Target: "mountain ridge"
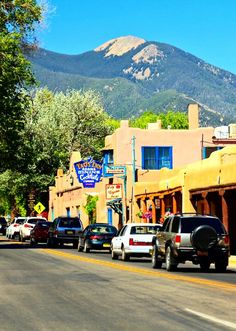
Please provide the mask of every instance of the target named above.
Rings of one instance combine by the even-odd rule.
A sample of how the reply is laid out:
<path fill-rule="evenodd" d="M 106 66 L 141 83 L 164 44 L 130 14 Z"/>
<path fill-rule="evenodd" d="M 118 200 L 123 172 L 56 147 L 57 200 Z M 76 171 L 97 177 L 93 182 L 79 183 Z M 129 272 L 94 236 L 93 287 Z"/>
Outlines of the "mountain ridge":
<path fill-rule="evenodd" d="M 29 56 L 31 62 L 37 78 L 43 86 L 48 86 L 51 90 L 64 91 L 69 88 L 82 89 L 93 88 L 101 94 L 106 111 L 111 115 L 117 118 L 126 118 L 139 115 L 148 108 L 156 112 L 167 111 L 170 106 L 173 110 L 186 111 L 187 101 L 193 100 L 201 105 L 200 120 L 202 125 L 222 125 L 231 120 L 236 121 L 236 75 L 207 63 L 193 55 L 168 44 L 145 40 L 134 36 L 126 36 L 112 39 L 91 51 L 76 55 L 67 55 L 41 49 Z"/>

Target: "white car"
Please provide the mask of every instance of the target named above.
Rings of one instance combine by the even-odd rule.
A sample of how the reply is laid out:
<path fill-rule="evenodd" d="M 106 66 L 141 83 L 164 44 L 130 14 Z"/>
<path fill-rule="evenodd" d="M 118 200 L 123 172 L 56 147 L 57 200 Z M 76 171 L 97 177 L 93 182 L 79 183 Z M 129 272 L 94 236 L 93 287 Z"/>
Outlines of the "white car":
<path fill-rule="evenodd" d="M 26 218 L 23 224 L 20 225 L 19 234 L 19 241 L 23 242 L 27 239 L 30 239 L 30 232 L 34 227 L 37 221 L 41 220 L 47 221 L 47 219 L 43 217 L 26 217 Z"/>
<path fill-rule="evenodd" d="M 17 236 L 19 236 L 19 233 L 20 225 L 25 221 L 26 217 L 15 217 L 14 219 L 7 228 L 6 231 L 6 237 L 10 239 L 14 239 Z"/>
<path fill-rule="evenodd" d="M 117 236 L 112 239 L 111 244 L 111 253 L 112 259 L 116 259 L 120 256 L 123 261 L 127 261 L 131 256 L 136 257 L 151 257 L 152 241 L 156 233 L 162 226 L 161 224 L 147 223 L 129 223 L 124 225 L 118 233 Z"/>

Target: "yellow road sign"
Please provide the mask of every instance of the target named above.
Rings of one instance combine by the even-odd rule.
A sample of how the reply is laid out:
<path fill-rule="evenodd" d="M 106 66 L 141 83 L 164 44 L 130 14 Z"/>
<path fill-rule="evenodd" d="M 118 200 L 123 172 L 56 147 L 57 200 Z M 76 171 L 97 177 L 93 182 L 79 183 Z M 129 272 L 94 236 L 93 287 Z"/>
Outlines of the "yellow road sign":
<path fill-rule="evenodd" d="M 44 205 L 40 202 L 39 202 L 34 206 L 34 210 L 39 214 L 42 213 L 45 209 Z"/>

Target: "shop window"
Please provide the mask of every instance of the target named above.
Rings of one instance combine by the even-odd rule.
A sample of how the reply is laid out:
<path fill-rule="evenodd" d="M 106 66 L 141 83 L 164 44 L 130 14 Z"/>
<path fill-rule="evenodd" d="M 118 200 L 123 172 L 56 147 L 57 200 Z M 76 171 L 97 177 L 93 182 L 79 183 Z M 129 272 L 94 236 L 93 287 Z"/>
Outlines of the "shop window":
<path fill-rule="evenodd" d="M 113 154 L 113 150 L 106 150 L 106 152 L 105 150 L 103 154 L 104 160 L 104 165 L 113 165 L 114 163 Z"/>
<path fill-rule="evenodd" d="M 150 169 L 152 170 L 157 169 L 157 170 L 165 167 L 171 169 L 173 168 L 173 163 L 172 146 L 158 146 L 154 147 L 142 147 L 142 169 Z"/>

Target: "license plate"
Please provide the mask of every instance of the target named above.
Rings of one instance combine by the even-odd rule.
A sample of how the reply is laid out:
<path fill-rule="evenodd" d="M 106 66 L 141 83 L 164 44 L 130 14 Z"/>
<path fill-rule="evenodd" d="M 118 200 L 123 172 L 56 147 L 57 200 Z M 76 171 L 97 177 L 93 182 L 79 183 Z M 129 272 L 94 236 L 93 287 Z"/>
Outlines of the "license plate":
<path fill-rule="evenodd" d="M 105 243 L 104 242 L 103 247 L 110 247 L 110 244 L 109 243 Z"/>
<path fill-rule="evenodd" d="M 208 252 L 202 251 L 197 251 L 197 255 L 200 256 L 208 256 Z"/>
<path fill-rule="evenodd" d="M 71 231 L 68 231 L 65 233 L 69 234 L 73 234 L 75 232 Z"/>

